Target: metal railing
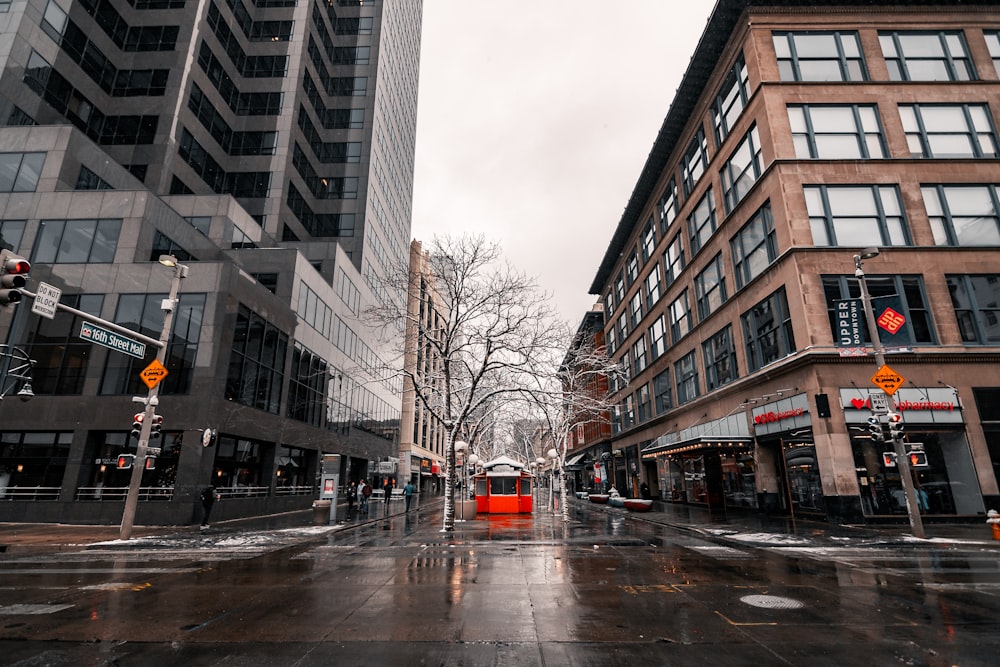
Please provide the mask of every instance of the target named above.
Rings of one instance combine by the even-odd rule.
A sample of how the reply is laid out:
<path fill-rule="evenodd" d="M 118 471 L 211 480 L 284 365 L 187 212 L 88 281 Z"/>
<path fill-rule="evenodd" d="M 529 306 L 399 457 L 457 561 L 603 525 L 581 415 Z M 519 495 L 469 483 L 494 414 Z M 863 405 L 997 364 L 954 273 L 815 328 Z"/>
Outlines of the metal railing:
<path fill-rule="evenodd" d="M 275 496 L 306 495 L 311 495 L 316 491 L 313 485 L 300 485 L 296 486 L 276 487 L 275 492 Z"/>
<path fill-rule="evenodd" d="M 41 486 L 29 487 L 8 486 L 0 491 L 0 500 L 57 500 L 61 491 L 61 487 L 45 487 Z"/>
<path fill-rule="evenodd" d="M 216 487 L 216 492 L 224 499 L 228 498 L 232 499 L 244 497 L 265 497 L 269 495 L 270 488 L 266 486 L 239 486 L 237 487 Z"/>
<path fill-rule="evenodd" d="M 75 500 L 108 501 L 122 501 L 127 497 L 128 487 L 124 487 L 78 487 L 76 491 Z M 174 487 L 139 487 L 139 499 L 146 501 L 168 501 L 173 499 Z"/>

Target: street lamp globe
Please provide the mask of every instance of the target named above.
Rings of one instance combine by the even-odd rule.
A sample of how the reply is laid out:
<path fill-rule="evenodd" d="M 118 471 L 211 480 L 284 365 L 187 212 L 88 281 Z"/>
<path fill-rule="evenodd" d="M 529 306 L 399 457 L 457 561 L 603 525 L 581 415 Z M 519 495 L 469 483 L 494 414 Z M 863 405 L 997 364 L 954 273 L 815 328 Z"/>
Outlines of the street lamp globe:
<path fill-rule="evenodd" d="M 470 466 L 474 466 L 478 463 L 479 459 L 479 457 L 475 454 L 470 454 L 468 457 L 468 461 L 470 465 Z"/>
<path fill-rule="evenodd" d="M 539 467 L 540 467 L 544 465 L 546 461 L 543 457 L 539 457 L 535 460 Z"/>
<path fill-rule="evenodd" d="M 460 452 L 464 452 L 468 447 L 468 443 L 461 441 L 457 441 L 454 443 L 455 451 Z"/>
<path fill-rule="evenodd" d="M 556 459 L 558 457 L 558 453 L 556 449 L 552 448 L 547 451 L 547 456 L 552 459 Z"/>

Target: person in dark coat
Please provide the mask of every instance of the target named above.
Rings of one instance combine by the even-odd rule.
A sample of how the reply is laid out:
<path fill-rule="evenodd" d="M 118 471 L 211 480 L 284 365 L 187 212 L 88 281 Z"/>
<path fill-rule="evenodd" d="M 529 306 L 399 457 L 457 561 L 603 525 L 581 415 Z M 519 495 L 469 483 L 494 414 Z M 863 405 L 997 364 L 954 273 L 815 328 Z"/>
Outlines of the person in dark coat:
<path fill-rule="evenodd" d="M 393 490 L 395 486 L 395 479 L 390 477 L 386 479 L 383 486 L 384 496 L 384 515 L 389 515 L 389 503 L 391 499 Z"/>
<path fill-rule="evenodd" d="M 203 514 L 201 524 L 201 529 L 205 529 L 209 528 L 209 519 L 214 503 L 219 497 L 217 491 L 213 485 L 209 485 L 200 493 L 200 497 L 202 506 Z"/>

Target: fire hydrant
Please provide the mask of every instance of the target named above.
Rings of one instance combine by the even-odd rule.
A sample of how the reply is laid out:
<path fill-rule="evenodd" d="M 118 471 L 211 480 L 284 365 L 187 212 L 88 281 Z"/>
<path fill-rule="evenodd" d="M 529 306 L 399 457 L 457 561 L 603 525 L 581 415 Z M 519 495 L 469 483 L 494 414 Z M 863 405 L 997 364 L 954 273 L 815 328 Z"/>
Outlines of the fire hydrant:
<path fill-rule="evenodd" d="M 996 510 L 990 509 L 987 514 L 988 517 L 986 522 L 990 525 L 992 529 L 993 539 L 1000 541 L 1000 514 Z"/>

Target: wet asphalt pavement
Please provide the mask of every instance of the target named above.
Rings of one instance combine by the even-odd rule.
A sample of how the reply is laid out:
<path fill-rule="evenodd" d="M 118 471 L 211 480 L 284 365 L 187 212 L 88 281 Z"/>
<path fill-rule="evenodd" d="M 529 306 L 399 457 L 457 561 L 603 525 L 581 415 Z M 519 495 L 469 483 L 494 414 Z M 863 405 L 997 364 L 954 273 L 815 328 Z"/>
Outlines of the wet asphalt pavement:
<path fill-rule="evenodd" d="M 193 529 L 139 529 L 134 539 L 123 543 L 107 528 L 0 526 L 0 615 L 0 664 L 9 665 L 630 665 L 1000 665 L 1000 547 L 984 525 L 928 526 L 929 541 L 907 538 L 905 527 L 835 527 L 748 515 L 715 523 L 699 510 L 669 506 L 642 516 L 573 500 L 568 524 L 545 510 L 460 521 L 453 533 L 441 533 L 441 502 L 383 520 L 377 511 L 337 526 L 314 526 L 308 514 Z"/>

